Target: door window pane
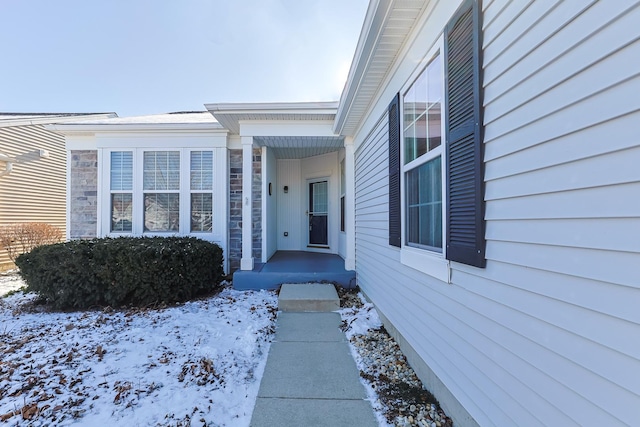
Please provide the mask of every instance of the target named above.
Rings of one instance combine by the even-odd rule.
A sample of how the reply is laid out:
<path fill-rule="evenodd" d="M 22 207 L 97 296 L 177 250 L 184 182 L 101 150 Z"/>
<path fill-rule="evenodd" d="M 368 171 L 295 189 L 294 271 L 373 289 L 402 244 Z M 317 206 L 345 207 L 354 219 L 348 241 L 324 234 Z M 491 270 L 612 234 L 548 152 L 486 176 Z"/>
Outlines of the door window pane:
<path fill-rule="evenodd" d="M 312 184 L 313 188 L 312 190 L 313 194 L 312 209 L 315 214 L 324 213 L 328 213 L 328 194 L 327 181 L 315 183 Z"/>

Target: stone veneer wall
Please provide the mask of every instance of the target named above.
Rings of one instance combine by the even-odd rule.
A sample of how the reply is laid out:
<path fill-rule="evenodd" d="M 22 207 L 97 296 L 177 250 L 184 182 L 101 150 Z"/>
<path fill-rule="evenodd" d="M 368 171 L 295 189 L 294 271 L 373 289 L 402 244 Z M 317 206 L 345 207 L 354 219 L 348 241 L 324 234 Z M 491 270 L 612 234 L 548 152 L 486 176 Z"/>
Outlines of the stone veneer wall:
<path fill-rule="evenodd" d="M 261 262 L 262 248 L 262 173 L 261 152 L 261 148 L 253 148 L 253 159 L 252 196 L 252 237 L 253 241 L 252 248 L 252 255 L 254 258 L 254 262 Z"/>
<path fill-rule="evenodd" d="M 229 150 L 229 222 L 228 227 L 229 239 L 228 252 L 229 268 L 231 273 L 240 268 L 240 263 L 242 252 L 242 150 Z M 252 229 L 253 243 L 252 254 L 256 262 L 260 262 L 262 252 L 261 223 L 262 214 L 261 209 L 261 149 L 256 147 L 253 151 L 253 169 L 252 192 L 253 201 L 252 206 Z"/>
<path fill-rule="evenodd" d="M 97 182 L 98 174 L 97 151 L 91 150 L 71 150 L 70 173 L 69 216 L 70 220 L 69 237 L 73 239 L 92 238 L 97 237 Z"/>
<path fill-rule="evenodd" d="M 229 263 L 229 269 L 231 273 L 240 268 L 241 253 L 242 247 L 242 230 L 241 226 L 242 222 L 242 150 L 229 150 L 229 216 L 228 231 L 229 235 L 228 252 L 227 256 Z"/>

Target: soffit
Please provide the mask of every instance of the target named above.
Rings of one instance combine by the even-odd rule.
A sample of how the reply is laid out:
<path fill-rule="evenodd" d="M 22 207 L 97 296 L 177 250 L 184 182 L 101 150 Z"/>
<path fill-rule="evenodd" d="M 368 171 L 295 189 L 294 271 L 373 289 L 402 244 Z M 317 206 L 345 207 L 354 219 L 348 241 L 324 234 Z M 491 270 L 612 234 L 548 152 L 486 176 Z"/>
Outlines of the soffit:
<path fill-rule="evenodd" d="M 342 135 L 354 135 L 360 123 L 371 106 L 377 93 L 389 74 L 402 48 L 407 41 L 418 19 L 429 2 L 422 0 L 380 0 L 371 2 L 356 51 L 347 82 L 340 101 L 333 131 Z"/>
<path fill-rule="evenodd" d="M 344 137 L 337 136 L 335 137 L 312 137 L 308 136 L 304 137 L 288 136 L 267 136 L 265 137 L 254 137 L 253 139 L 256 144 L 260 146 L 265 146 L 272 150 L 277 159 L 298 159 L 311 157 L 337 151 L 344 146 Z"/>

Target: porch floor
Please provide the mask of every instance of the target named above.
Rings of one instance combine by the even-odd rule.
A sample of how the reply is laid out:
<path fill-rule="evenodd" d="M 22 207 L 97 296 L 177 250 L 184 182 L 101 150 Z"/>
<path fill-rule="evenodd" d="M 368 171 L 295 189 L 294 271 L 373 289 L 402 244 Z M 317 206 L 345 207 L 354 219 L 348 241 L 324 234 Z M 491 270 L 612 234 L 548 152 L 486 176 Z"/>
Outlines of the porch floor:
<path fill-rule="evenodd" d="M 345 287 L 355 287 L 355 271 L 347 271 L 344 267 L 344 261 L 339 255 L 298 251 L 278 251 L 265 263 L 255 263 L 253 270 L 237 270 L 233 275 L 233 288 L 240 290 L 273 289 L 284 283 L 296 283 L 327 282 L 336 283 Z"/>

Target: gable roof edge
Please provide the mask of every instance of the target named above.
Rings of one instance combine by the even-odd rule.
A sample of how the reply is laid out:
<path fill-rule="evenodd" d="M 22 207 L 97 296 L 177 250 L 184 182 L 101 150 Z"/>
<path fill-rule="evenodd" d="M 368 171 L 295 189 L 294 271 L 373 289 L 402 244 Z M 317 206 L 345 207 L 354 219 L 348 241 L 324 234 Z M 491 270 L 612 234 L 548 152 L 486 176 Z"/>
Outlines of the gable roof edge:
<path fill-rule="evenodd" d="M 372 0 L 369 5 L 349 72 L 339 103 L 334 124 L 334 132 L 337 134 L 343 134 L 346 121 L 348 116 L 361 81 L 368 68 L 388 16 L 390 12 L 392 0 Z"/>

